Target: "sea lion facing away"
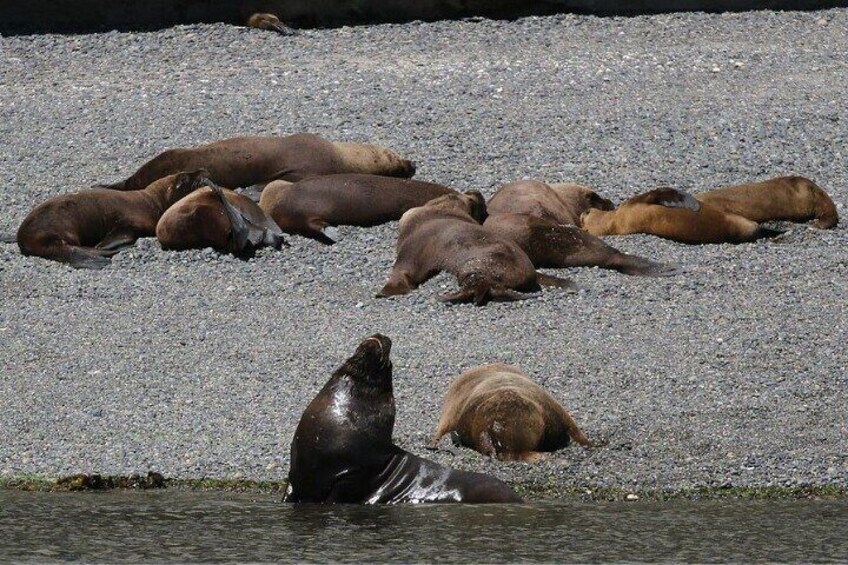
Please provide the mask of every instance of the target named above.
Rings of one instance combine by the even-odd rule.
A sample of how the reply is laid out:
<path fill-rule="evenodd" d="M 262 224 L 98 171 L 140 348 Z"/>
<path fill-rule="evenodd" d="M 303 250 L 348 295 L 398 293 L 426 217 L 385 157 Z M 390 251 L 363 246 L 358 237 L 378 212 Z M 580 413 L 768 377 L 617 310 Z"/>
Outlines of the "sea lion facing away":
<path fill-rule="evenodd" d="M 522 180 L 503 185 L 490 199 L 487 205 L 490 214 L 510 213 L 525 214 L 549 220 L 557 224 L 566 224 L 579 225 L 581 214 L 590 209 L 612 210 L 614 207 L 611 201 L 603 198 L 586 186 L 565 183 L 557 184 L 548 184 L 534 180 Z"/>
<path fill-rule="evenodd" d="M 531 261 L 516 243 L 490 234 L 478 223 L 486 218 L 485 201 L 480 193 L 472 191 L 464 194 L 450 194 L 432 200 L 423 206 L 411 209 L 400 219 L 396 261 L 388 280 L 377 297 L 407 294 L 443 270 L 451 272 L 458 279 L 460 290 L 440 297 L 447 302 L 473 302 L 480 306 L 491 300 L 517 300 L 534 296 L 526 294 L 541 291 L 540 284 L 571 288 L 575 286 L 570 281 L 536 272 Z"/>
<path fill-rule="evenodd" d="M 522 214 L 501 213 L 488 216 L 484 224 L 485 229 L 499 237 L 511 240 L 520 246 L 528 256 L 536 268 L 553 268 L 595 266 L 607 269 L 611 269 L 630 275 L 653 276 L 669 276 L 681 272 L 677 267 L 662 264 L 638 256 L 626 254 L 608 245 L 598 238 L 575 226 L 559 224 L 547 219 Z"/>
<path fill-rule="evenodd" d="M 173 250 L 196 249 L 209 247 L 236 255 L 250 255 L 259 247 L 269 246 L 278 249 L 286 244 L 283 233 L 273 220 L 250 198 L 220 187 L 210 182 L 208 187 L 196 190 L 169 208 L 160 218 L 156 227 L 156 236 L 163 248 Z"/>
<path fill-rule="evenodd" d="M 461 444 L 486 455 L 505 460 L 533 461 L 541 457 L 541 452 L 550 452 L 566 447 L 572 439 L 583 446 L 590 447 L 594 445 L 582 432 L 568 413 L 550 394 L 514 366 L 498 363 L 476 367 L 465 372 L 451 384 L 445 398 L 438 428 L 431 438 L 430 447 L 435 448 L 444 434 L 456 431 Z"/>
<path fill-rule="evenodd" d="M 274 31 L 283 35 L 295 35 L 298 33 L 294 29 L 282 23 L 276 15 L 268 13 L 255 13 L 250 16 L 247 21 L 247 26 L 253 28 L 263 30 Z"/>
<path fill-rule="evenodd" d="M 811 180 L 798 176 L 785 176 L 754 183 L 729 186 L 693 195 L 697 200 L 711 205 L 727 213 L 735 214 L 756 222 L 784 220 L 799 222 L 814 220 L 813 225 L 825 229 L 835 227 L 839 221 L 836 207 L 828 194 Z"/>
<path fill-rule="evenodd" d="M 293 184 L 282 181 L 275 181 L 266 186 L 262 193 L 259 204 L 276 222 L 284 232 L 312 238 L 326 244 L 334 244 L 333 240 L 322 232 L 326 226 L 348 225 L 368 227 L 398 220 L 407 211 L 445 194 L 456 193 L 451 189 L 441 185 L 420 181 L 365 174 L 337 174 L 309 178 Z"/>
<path fill-rule="evenodd" d="M 232 188 L 247 187 L 280 179 L 294 182 L 310 176 L 340 173 L 367 173 L 411 178 L 415 171 L 415 164 L 392 151 L 375 145 L 328 141 L 316 135 L 302 133 L 281 137 L 248 136 L 226 139 L 193 148 L 178 148 L 166 150 L 145 164 L 127 180 L 102 187 L 120 190 L 134 190 L 143 188 L 157 179 L 176 172 L 203 168 L 209 171 L 209 179 L 220 185 Z"/>
<path fill-rule="evenodd" d="M 716 243 L 740 243 L 778 235 L 782 232 L 765 228 L 756 223 L 741 216 L 726 213 L 706 203 L 700 203 L 688 193 L 669 188 L 661 188 L 631 198 L 612 211 L 592 209 L 584 213 L 581 220 L 583 228 L 593 235 L 622 235 L 638 233 L 646 233 L 687 244 Z"/>
<path fill-rule="evenodd" d="M 330 379 L 307 407 L 298 424 L 291 446 L 289 485 L 284 501 L 289 502 L 392 504 L 398 503 L 449 502 L 483 503 L 490 502 L 521 502 L 520 498 L 505 484 L 490 476 L 451 469 L 413 455 L 393 444 L 392 436 L 395 419 L 395 403 L 392 386 L 391 339 L 376 333 L 362 342 L 353 356 L 334 372 Z"/>
<path fill-rule="evenodd" d="M 142 190 L 121 192 L 107 189 L 95 189 L 49 199 L 32 210 L 22 223 L 16 236 L 22 253 L 67 263 L 77 268 L 102 268 L 110 263 L 109 257 L 133 243 L 140 237 L 153 236 L 159 219 L 170 206 L 206 182 L 206 171 L 175 174 L 159 179 Z"/>

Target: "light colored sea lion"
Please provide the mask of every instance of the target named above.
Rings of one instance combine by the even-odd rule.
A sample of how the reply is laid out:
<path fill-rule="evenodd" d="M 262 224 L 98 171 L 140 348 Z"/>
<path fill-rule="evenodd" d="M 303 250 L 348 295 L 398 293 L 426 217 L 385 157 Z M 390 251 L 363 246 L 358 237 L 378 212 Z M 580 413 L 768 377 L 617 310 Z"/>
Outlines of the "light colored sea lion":
<path fill-rule="evenodd" d="M 282 23 L 276 15 L 268 13 L 255 13 L 250 16 L 247 21 L 247 26 L 252 28 L 270 31 L 274 31 L 283 35 L 295 35 L 298 33 L 294 29 Z"/>
<path fill-rule="evenodd" d="M 485 455 L 505 460 L 533 461 L 543 457 L 542 452 L 556 451 L 567 446 L 572 440 L 586 447 L 595 446 L 578 427 L 566 410 L 545 390 L 514 366 L 497 363 L 476 367 L 463 373 L 451 384 L 445 397 L 438 427 L 431 439 L 430 447 L 434 449 L 445 434 L 456 432 L 461 444 Z"/>
<path fill-rule="evenodd" d="M 642 257 L 624 253 L 605 243 L 600 239 L 575 226 L 558 224 L 550 220 L 524 214 L 499 213 L 488 216 L 484 224 L 485 229 L 499 237 L 511 240 L 520 246 L 528 256 L 536 268 L 554 268 L 594 266 L 607 269 L 612 269 L 628 275 L 655 276 L 668 276 L 677 274 L 681 271 L 676 267 L 655 262 Z"/>
<path fill-rule="evenodd" d="M 209 247 L 236 255 L 251 255 L 257 248 L 268 246 L 278 249 L 287 244 L 279 227 L 254 201 L 247 197 L 210 183 L 210 186 L 195 191 L 171 206 L 161 217 L 156 227 L 156 236 L 163 248 L 173 250 L 198 249 Z"/>
<path fill-rule="evenodd" d="M 446 302 L 473 302 L 478 305 L 486 304 L 490 300 L 517 300 L 531 297 L 541 289 L 540 284 L 570 288 L 575 287 L 570 281 L 538 273 L 524 251 L 514 242 L 500 238 L 486 231 L 480 223 L 486 216 L 485 201 L 480 193 L 472 191 L 464 194 L 450 194 L 432 200 L 423 206 L 411 209 L 400 218 L 397 248 L 397 258 L 389 278 L 377 297 L 407 294 L 443 270 L 450 272 L 457 278 L 460 287 L 458 291 L 439 297 Z"/>
<path fill-rule="evenodd" d="M 333 240 L 322 232 L 325 227 L 344 225 L 368 227 L 398 220 L 409 209 L 420 206 L 437 197 L 456 192 L 449 188 L 438 184 L 413 180 L 363 174 L 339 174 L 314 177 L 293 184 L 282 181 L 275 181 L 266 186 L 260 197 L 260 207 L 270 215 L 284 232 L 311 238 L 326 244 L 334 244 Z"/>
<path fill-rule="evenodd" d="M 17 234 L 17 241 L 22 253 L 67 263 L 77 268 L 102 268 L 110 263 L 109 257 L 135 242 L 140 237 L 153 236 L 159 219 L 170 206 L 207 182 L 205 170 L 188 173 L 180 173 L 161 178 L 142 190 L 123 192 L 105 189 L 95 189 L 52 198 L 34 208 L 21 224 Z"/>
<path fill-rule="evenodd" d="M 525 214 L 549 220 L 557 224 L 579 225 L 581 214 L 590 209 L 612 210 L 614 206 L 611 201 L 603 198 L 586 186 L 565 183 L 557 184 L 548 184 L 534 180 L 522 180 L 503 185 L 490 199 L 487 205 L 490 214 L 508 213 Z"/>
<path fill-rule="evenodd" d="M 712 205 L 699 202 L 689 194 L 670 188 L 662 188 L 631 198 L 612 211 L 592 209 L 584 213 L 581 219 L 583 229 L 595 236 L 645 233 L 687 244 L 718 243 L 741 243 L 778 235 L 784 232 L 764 228 L 756 223 L 741 216 L 726 213 Z"/>
<path fill-rule="evenodd" d="M 247 187 L 280 179 L 294 182 L 311 176 L 341 173 L 367 173 L 411 178 L 415 171 L 415 164 L 392 151 L 375 145 L 328 141 L 316 135 L 302 133 L 281 137 L 246 136 L 221 140 L 194 148 L 177 148 L 166 150 L 145 164 L 125 181 L 101 187 L 119 190 L 134 190 L 143 188 L 157 179 L 176 172 L 203 168 L 209 171 L 209 179 L 220 185 L 232 188 Z"/>
<path fill-rule="evenodd" d="M 289 485 L 284 501 L 298 503 L 355 503 L 378 504 L 449 502 L 478 503 L 521 502 L 520 498 L 504 483 L 487 475 L 455 470 L 418 457 L 393 444 L 392 439 L 396 411 L 392 384 L 391 339 L 376 333 L 362 342 L 353 356 L 334 372 L 329 380 L 305 410 L 298 424 L 291 446 Z"/>
<path fill-rule="evenodd" d="M 836 207 L 829 195 L 811 180 L 798 176 L 785 176 L 754 183 L 729 186 L 693 195 L 700 202 L 707 203 L 727 213 L 735 214 L 756 222 L 779 221 L 806 222 L 813 219 L 813 226 L 825 229 L 835 227 L 839 221 Z"/>

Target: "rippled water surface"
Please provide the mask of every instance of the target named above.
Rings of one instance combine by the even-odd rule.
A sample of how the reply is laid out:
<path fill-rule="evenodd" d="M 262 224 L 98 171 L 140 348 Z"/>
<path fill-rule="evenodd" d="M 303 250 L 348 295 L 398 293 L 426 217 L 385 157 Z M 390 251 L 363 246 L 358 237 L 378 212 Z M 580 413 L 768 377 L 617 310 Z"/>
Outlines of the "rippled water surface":
<path fill-rule="evenodd" d="M 693 561 L 848 561 L 848 501 L 736 501 L 597 503 L 558 503 L 476 506 L 447 505 L 380 507 L 349 506 L 283 505 L 278 496 L 164 491 L 57 494 L 0 491 L 0 561 L 98 561 L 121 562 L 156 561 L 485 561 L 489 562 L 638 560 Z"/>

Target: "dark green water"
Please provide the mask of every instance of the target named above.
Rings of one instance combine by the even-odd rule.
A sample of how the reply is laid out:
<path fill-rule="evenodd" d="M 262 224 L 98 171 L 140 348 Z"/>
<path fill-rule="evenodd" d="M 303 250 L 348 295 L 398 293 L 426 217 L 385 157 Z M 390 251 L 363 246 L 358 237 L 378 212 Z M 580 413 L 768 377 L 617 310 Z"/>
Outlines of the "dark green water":
<path fill-rule="evenodd" d="M 452 505 L 377 507 L 352 506 L 282 505 L 277 496 L 165 491 L 55 494 L 0 491 L 0 561 L 106 561 L 110 562 L 263 561 L 345 561 L 366 562 L 401 561 L 505 562 L 526 561 L 782 561 L 848 561 L 848 501 L 736 501 L 597 503 L 556 503 L 490 506 Z"/>

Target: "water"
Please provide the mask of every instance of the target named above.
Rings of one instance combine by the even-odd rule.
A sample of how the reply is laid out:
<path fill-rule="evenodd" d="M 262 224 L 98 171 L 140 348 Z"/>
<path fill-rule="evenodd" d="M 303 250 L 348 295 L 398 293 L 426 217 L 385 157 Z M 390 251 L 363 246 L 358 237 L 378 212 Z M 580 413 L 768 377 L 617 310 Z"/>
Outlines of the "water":
<path fill-rule="evenodd" d="M 736 501 L 592 503 L 577 502 L 487 506 L 451 505 L 376 507 L 355 506 L 283 505 L 275 495 L 179 492 L 167 491 L 55 494 L 0 491 L 0 561 L 38 561 L 178 562 L 192 561 L 342 561 L 365 562 L 398 561 L 508 562 L 523 561 L 610 561 L 848 561 L 848 501 Z"/>

